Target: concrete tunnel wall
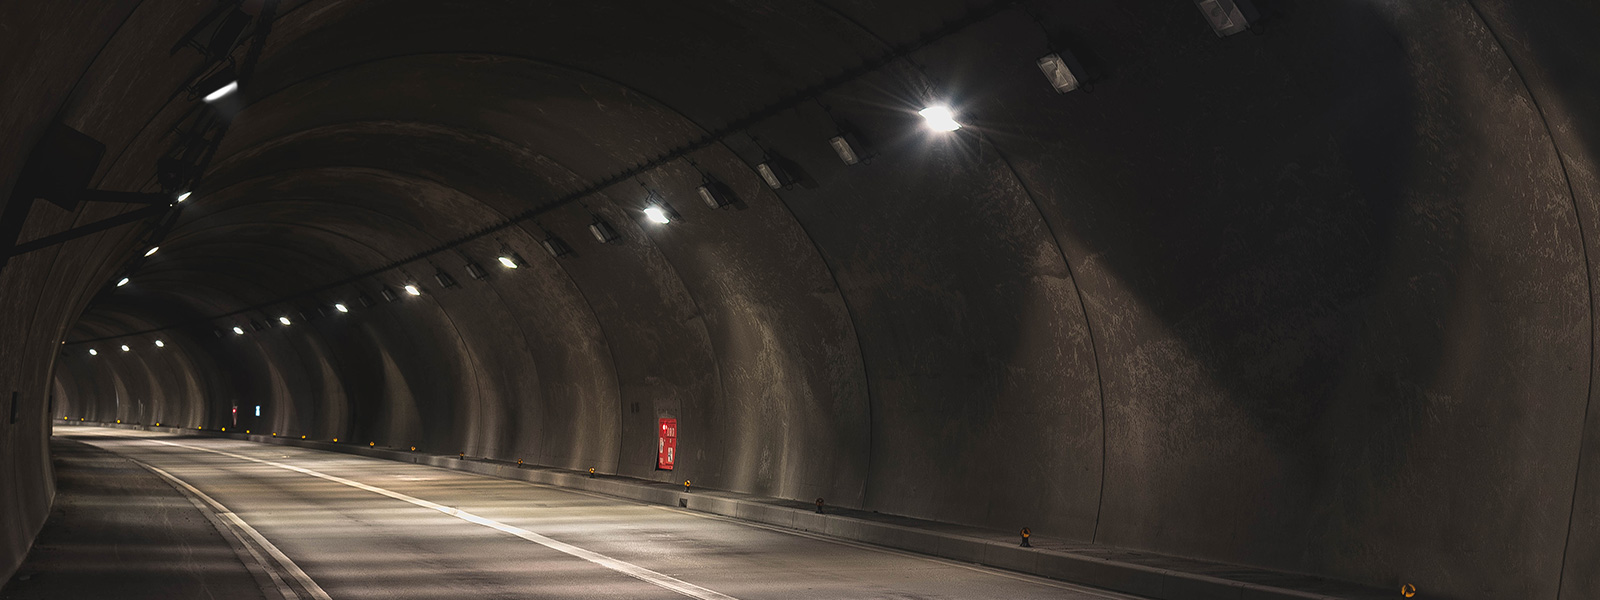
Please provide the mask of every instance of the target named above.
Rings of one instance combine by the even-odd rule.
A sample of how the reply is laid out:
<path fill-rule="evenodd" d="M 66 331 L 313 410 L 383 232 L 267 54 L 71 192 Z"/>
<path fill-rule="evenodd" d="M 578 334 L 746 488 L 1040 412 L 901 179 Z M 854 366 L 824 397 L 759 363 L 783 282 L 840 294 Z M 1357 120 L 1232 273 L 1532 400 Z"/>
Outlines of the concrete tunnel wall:
<path fill-rule="evenodd" d="M 29 392 L 29 426 L 4 429 L 9 498 L 0 573 L 20 558 L 49 505 L 41 399 L 56 391 L 54 417 L 226 426 L 235 403 L 247 428 L 602 471 L 1005 529 L 1028 524 L 1042 535 L 1393 586 L 1405 580 L 1443 598 L 1600 598 L 1600 473 L 1594 472 L 1592 241 L 1596 225 L 1596 7 L 1569 1 L 1404 3 L 1263 1 L 1258 33 L 1217 39 L 1191 3 L 1033 2 L 987 14 L 977 2 L 526 5 L 364 0 L 332 4 L 285 1 L 219 153 L 176 227 L 125 288 L 106 287 L 142 246 L 121 229 L 13 260 L 0 272 L 6 312 L 6 378 Z M 172 124 L 196 103 L 177 91 L 199 60 L 166 51 L 209 3 L 149 0 L 100 14 L 47 5 L 4 7 L 6 22 L 41 24 L 29 61 L 8 61 L 5 81 L 31 84 L 6 100 L 5 182 L 53 115 L 108 144 L 97 187 L 154 190 L 151 166 Z M 346 286 L 226 317 L 208 319 L 412 257 L 734 125 L 735 132 L 575 203 Z M 1097 76 L 1089 93 L 1053 94 L 1032 63 L 1053 45 L 1072 48 Z M 923 38 L 929 43 L 807 101 L 743 122 L 801 89 Z M 948 137 L 923 132 L 913 111 L 930 98 L 949 98 L 969 127 Z M 680 465 L 671 474 L 654 470 L 656 418 L 680 420 Z M 769 153 L 793 161 L 804 181 L 774 192 L 752 170 Z M 870 163 L 845 167 L 825 143 L 842 126 L 865 140 Z M 703 173 L 728 184 L 741 205 L 713 212 L 694 198 Z M 644 221 L 638 210 L 654 190 L 685 218 L 664 228 Z M 596 214 L 618 227 L 621 244 L 595 244 L 584 229 Z M 29 221 L 39 235 L 96 216 L 85 210 Z M 549 231 L 575 246 L 575 255 L 553 258 L 537 246 Z M 425 294 L 385 303 L 378 290 L 410 283 Z M 515 272 L 494 265 L 506 249 L 527 259 Z M 320 318 L 312 306 L 344 302 L 352 313 Z M 467 276 L 467 261 L 492 271 L 484 282 Z"/>

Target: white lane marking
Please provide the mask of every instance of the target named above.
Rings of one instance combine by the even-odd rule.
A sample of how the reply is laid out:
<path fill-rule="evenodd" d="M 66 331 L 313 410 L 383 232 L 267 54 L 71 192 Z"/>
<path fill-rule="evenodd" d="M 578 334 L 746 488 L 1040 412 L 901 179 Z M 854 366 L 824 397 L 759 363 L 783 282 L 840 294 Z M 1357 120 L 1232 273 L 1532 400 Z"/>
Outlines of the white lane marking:
<path fill-rule="evenodd" d="M 596 564 L 686 596 L 703 600 L 738 600 L 730 596 L 705 588 L 623 561 L 569 544 L 520 528 L 457 509 L 382 488 L 296 466 L 233 453 L 153 439 L 145 438 L 141 440 L 220 455 L 271 466 L 315 477 L 377 494 L 443 513 L 475 524 L 482 525 Z"/>
<path fill-rule="evenodd" d="M 166 471 L 140 461 L 130 458 L 130 460 L 182 487 L 212 507 L 216 513 L 248 536 L 282 566 L 284 570 L 294 577 L 315 600 L 331 600 L 330 596 L 307 575 L 303 570 L 258 532 L 223 505 L 191 485 Z M 299 597 L 291 590 L 285 594 L 289 597 Z M 274 581 L 282 582 L 274 575 Z M 251 548 L 250 552 L 254 555 L 255 551 Z"/>

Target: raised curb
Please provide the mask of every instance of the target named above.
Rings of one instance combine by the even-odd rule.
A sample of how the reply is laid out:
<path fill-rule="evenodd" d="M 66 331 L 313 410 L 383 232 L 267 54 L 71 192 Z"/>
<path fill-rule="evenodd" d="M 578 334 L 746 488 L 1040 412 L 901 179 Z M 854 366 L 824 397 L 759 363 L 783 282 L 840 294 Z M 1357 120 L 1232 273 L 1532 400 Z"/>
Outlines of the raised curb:
<path fill-rule="evenodd" d="M 609 475 L 590 477 L 587 473 L 544 467 L 520 466 L 506 462 L 419 453 L 402 450 L 281 437 L 147 425 L 99 423 L 80 421 L 65 424 L 167 432 L 294 446 L 425 465 L 506 479 L 566 488 L 652 504 L 679 507 L 737 519 L 998 568 L 1160 600 L 1366 600 L 1395 596 L 1368 589 L 1335 595 L 1272 586 L 1138 564 L 1045 548 L 1024 548 L 1012 543 L 875 521 L 781 505 L 727 492 L 700 489 L 688 494 L 675 485 Z"/>

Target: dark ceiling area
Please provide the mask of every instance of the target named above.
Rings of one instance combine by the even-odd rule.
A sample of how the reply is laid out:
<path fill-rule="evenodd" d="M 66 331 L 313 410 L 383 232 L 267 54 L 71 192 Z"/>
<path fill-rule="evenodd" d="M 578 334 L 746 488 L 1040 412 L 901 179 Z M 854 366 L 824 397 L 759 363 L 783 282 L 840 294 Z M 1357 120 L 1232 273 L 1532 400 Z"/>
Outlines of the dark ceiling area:
<path fill-rule="evenodd" d="M 0 4 L 0 189 L 16 246 L 124 214 L 123 224 L 10 256 L 0 269 L 0 379 L 21 403 L 0 436 L 0 573 L 21 559 L 50 506 L 49 421 L 112 421 L 240 430 L 511 460 L 834 505 L 965 525 L 1033 530 L 1082 542 L 1326 577 L 1390 589 L 1411 581 L 1446 598 L 1600 598 L 1600 411 L 1589 411 L 1596 368 L 1592 234 L 1600 217 L 1600 4 L 1575 0 L 1405 2 L 1258 0 L 1248 30 L 1220 36 L 1194 1 L 762 0 L 511 2 L 485 0 L 110 0 L 93 3 L 19 1 Z M 45 148 L 68 131 L 104 146 L 87 187 L 155 198 L 146 205 L 32 194 Z M 1061 55 L 1081 85 L 1058 93 L 1038 61 Z M 658 468 L 659 419 L 678 425 L 674 470 Z M 947 105 L 961 128 L 938 132 L 918 111 Z M 232 94 L 204 99 L 222 80 L 239 82 Z"/>

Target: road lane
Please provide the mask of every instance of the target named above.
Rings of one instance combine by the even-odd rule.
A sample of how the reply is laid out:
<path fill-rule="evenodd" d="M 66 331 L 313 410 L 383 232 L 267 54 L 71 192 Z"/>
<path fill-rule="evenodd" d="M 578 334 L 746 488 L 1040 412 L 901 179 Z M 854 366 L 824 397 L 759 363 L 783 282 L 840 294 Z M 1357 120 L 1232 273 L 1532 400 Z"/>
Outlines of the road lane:
<path fill-rule="evenodd" d="M 1018 598 L 1121 599 L 1129 597 L 1006 572 L 597 495 L 422 466 L 299 448 L 137 431 L 58 427 L 57 435 L 70 435 L 167 471 L 211 497 L 263 534 L 334 598 L 564 597 L 685 598 Z"/>

